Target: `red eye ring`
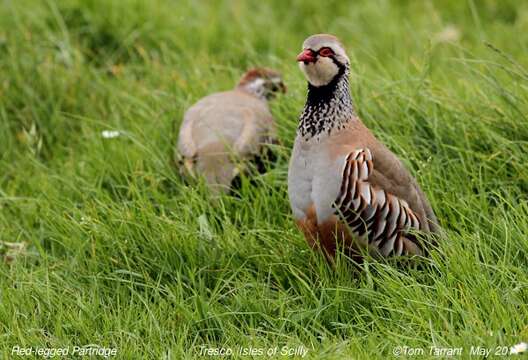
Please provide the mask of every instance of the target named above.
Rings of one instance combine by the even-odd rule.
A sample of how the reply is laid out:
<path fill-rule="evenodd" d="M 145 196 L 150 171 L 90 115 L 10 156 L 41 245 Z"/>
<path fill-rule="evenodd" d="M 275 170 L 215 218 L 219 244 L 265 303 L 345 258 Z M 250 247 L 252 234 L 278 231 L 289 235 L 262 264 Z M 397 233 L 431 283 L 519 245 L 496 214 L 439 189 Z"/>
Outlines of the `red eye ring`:
<path fill-rule="evenodd" d="M 335 54 L 334 53 L 331 48 L 325 47 L 319 50 L 319 55 L 325 57 L 329 57 Z"/>

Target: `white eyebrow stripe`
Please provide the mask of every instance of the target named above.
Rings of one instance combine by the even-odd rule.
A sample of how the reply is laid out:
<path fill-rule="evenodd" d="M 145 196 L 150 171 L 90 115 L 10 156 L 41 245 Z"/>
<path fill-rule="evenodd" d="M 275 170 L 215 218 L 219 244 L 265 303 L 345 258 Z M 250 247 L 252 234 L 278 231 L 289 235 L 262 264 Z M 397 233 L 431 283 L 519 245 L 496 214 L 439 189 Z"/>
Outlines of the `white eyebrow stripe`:
<path fill-rule="evenodd" d="M 265 82 L 265 80 L 261 78 L 256 78 L 247 84 L 247 87 L 250 89 L 256 89 L 262 87 L 262 86 Z"/>
<path fill-rule="evenodd" d="M 313 47 L 312 46 L 311 50 L 318 51 L 322 48 L 324 47 L 328 47 L 335 51 L 334 46 L 336 46 L 336 44 L 337 43 L 328 41 L 329 42 L 324 42 L 320 43 L 320 44 L 317 48 Z M 303 45 L 303 50 L 310 48 L 307 45 Z"/>

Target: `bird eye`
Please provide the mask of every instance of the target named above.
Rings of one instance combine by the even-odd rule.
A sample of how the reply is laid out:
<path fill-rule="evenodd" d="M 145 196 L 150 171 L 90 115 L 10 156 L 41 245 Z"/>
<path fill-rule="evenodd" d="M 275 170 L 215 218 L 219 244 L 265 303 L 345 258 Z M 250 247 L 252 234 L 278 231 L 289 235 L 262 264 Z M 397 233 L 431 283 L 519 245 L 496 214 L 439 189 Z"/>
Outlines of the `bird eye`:
<path fill-rule="evenodd" d="M 319 55 L 324 57 L 328 57 L 334 55 L 334 54 L 333 50 L 327 47 L 326 47 L 319 50 Z"/>

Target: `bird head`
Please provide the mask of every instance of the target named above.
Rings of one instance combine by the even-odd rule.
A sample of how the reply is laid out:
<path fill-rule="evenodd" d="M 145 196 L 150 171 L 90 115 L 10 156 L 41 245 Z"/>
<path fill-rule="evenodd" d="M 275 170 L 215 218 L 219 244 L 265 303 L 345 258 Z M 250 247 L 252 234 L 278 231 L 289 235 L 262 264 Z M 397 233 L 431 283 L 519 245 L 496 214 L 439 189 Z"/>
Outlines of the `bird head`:
<path fill-rule="evenodd" d="M 302 48 L 302 52 L 297 56 L 297 60 L 301 69 L 305 75 L 308 81 L 312 86 L 319 87 L 327 85 L 337 76 L 341 74 L 349 65 L 350 61 L 341 42 L 335 36 L 327 34 L 317 34 L 309 37 L 304 41 Z"/>
<path fill-rule="evenodd" d="M 287 89 L 282 79 L 281 74 L 273 70 L 266 68 L 253 68 L 246 72 L 238 83 L 237 87 L 255 94 L 259 97 L 267 99 L 271 99 L 278 93 L 285 93 Z"/>

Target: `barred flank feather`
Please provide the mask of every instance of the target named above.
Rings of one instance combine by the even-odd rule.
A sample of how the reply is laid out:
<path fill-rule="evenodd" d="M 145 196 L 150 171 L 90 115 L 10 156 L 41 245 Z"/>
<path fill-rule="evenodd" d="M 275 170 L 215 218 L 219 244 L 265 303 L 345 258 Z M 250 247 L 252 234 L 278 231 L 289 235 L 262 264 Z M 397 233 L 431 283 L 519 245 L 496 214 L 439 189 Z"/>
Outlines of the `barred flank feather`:
<path fill-rule="evenodd" d="M 412 253 L 416 252 L 412 246 L 413 252 L 405 246 L 405 241 L 412 241 L 419 247 L 413 235 L 408 232 L 412 229 L 420 230 L 421 226 L 420 221 L 405 201 L 394 196 L 381 189 L 374 188 L 368 181 L 369 176 L 373 170 L 372 154 L 368 149 L 359 149 L 347 155 L 342 173 L 340 193 L 333 206 L 341 216 L 356 237 L 368 239 L 368 243 L 378 249 L 383 256 L 399 255 Z"/>

